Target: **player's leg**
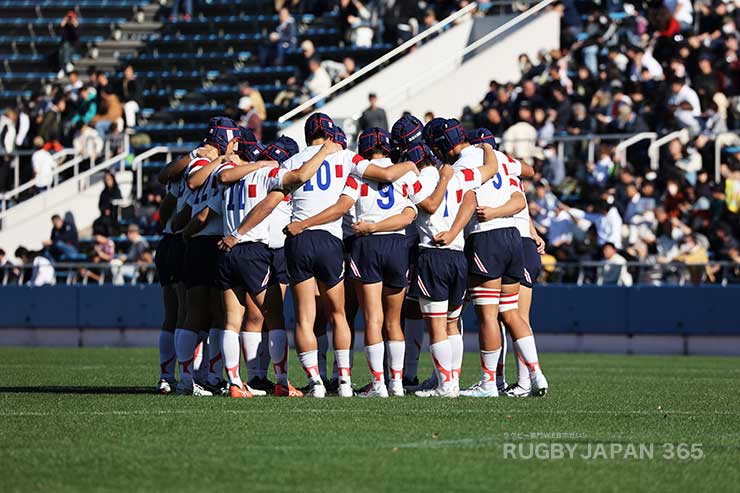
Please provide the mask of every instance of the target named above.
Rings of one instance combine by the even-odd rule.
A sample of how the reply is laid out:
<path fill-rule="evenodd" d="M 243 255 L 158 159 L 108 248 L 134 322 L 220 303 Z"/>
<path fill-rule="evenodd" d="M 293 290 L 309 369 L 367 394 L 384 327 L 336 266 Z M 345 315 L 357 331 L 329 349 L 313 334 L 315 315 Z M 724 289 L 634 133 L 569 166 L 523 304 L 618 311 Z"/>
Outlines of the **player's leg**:
<path fill-rule="evenodd" d="M 318 368 L 317 340 L 314 333 L 314 324 L 316 316 L 316 300 L 315 296 L 316 280 L 312 277 L 292 285 L 296 325 L 295 341 L 299 361 L 305 372 L 309 381 L 309 387 L 305 395 L 315 397 L 324 397 L 326 392 Z"/>
<path fill-rule="evenodd" d="M 507 386 L 505 379 L 505 369 L 508 346 L 507 335 L 507 328 L 500 313 L 499 316 L 500 321 L 499 321 L 501 344 L 501 350 L 496 368 L 496 384 L 500 394 L 504 392 Z M 501 314 L 501 309 L 499 311 Z"/>
<path fill-rule="evenodd" d="M 424 340 L 425 326 L 421 313 L 417 299 L 412 299 L 407 297 L 404 302 L 404 309 L 403 311 L 405 350 L 403 383 L 407 391 L 416 390 L 415 388 L 419 383 L 417 374 L 419 359 Z"/>
<path fill-rule="evenodd" d="M 241 333 L 242 352 L 247 370 L 247 389 L 255 396 L 266 396 L 268 392 L 260 388 L 259 373 L 259 348 L 263 341 L 263 327 L 265 323 L 265 319 L 262 310 L 254 300 L 252 296 L 248 295 L 245 290 L 243 297 L 245 309 L 243 329 Z"/>
<path fill-rule="evenodd" d="M 501 348 L 500 329 L 498 319 L 498 311 L 501 288 L 501 278 L 489 279 L 473 274 L 470 279 L 470 295 L 479 325 L 479 337 L 481 368 L 481 378 L 479 382 L 469 389 L 461 391 L 461 395 L 475 397 L 493 397 L 498 395 L 495 374 Z"/>
<path fill-rule="evenodd" d="M 338 396 L 343 397 L 350 397 L 354 394 L 351 385 L 351 368 L 350 349 L 352 340 L 349 326 L 347 322 L 344 305 L 345 295 L 344 282 L 341 280 L 332 285 L 319 280 L 318 285 L 323 305 L 327 318 L 333 329 L 332 336 L 332 343 L 334 350 L 334 355 L 338 368 L 339 377 Z"/>
<path fill-rule="evenodd" d="M 316 317 L 314 323 L 314 331 L 317 341 L 317 353 L 320 375 L 323 381 L 327 383 L 327 360 L 328 346 L 327 321 L 320 298 L 317 287 L 316 291 L 315 302 L 317 308 Z"/>
<path fill-rule="evenodd" d="M 188 308 L 184 327 L 176 337 L 176 352 L 180 370 L 180 382 L 177 388 L 178 394 L 211 395 L 211 393 L 195 383 L 193 378 L 195 369 L 196 348 L 201 342 L 199 332 L 207 332 L 211 322 L 209 302 L 209 287 L 202 286 L 192 286 L 187 290 L 186 297 Z"/>
<path fill-rule="evenodd" d="M 420 309 L 424 317 L 428 330 L 430 342 L 430 352 L 438 384 L 436 388 L 428 390 L 419 390 L 414 393 L 420 397 L 458 397 L 453 385 L 452 350 L 447 335 L 447 319 L 448 301 L 433 301 L 429 298 L 419 297 Z"/>
<path fill-rule="evenodd" d="M 391 373 L 388 388 L 389 395 L 396 396 L 403 396 L 404 392 L 403 387 L 403 368 L 405 357 L 405 343 L 401 320 L 401 316 L 405 295 L 405 288 L 399 288 L 387 286 L 383 288 L 383 307 L 384 317 L 383 328 L 387 338 L 386 349 L 388 364 Z"/>
<path fill-rule="evenodd" d="M 208 334 L 208 372 L 206 380 L 206 388 L 215 394 L 220 393 L 226 394 L 227 389 L 226 382 L 224 379 L 224 362 L 221 344 L 224 336 L 225 314 L 225 308 L 222 290 L 217 288 L 211 288 L 209 291 L 211 314 L 211 327 Z"/>
<path fill-rule="evenodd" d="M 160 332 L 158 343 L 159 349 L 160 375 L 158 387 L 158 391 L 162 394 L 169 394 L 174 390 L 176 385 L 175 372 L 176 361 L 175 344 L 175 331 L 177 326 L 178 304 L 177 293 L 174 285 L 170 284 L 162 287 L 163 301 L 165 315 Z"/>
<path fill-rule="evenodd" d="M 452 381 L 455 388 L 459 392 L 460 385 L 459 385 L 464 352 L 464 348 L 462 332 L 460 329 L 460 321 L 463 305 L 460 304 L 456 306 L 450 306 L 447 315 L 447 334 L 451 349 L 452 359 Z"/>
<path fill-rule="evenodd" d="M 362 311 L 365 324 L 365 352 L 372 379 L 371 385 L 366 391 L 361 393 L 361 397 L 389 397 L 385 382 L 384 373 L 384 355 L 385 349 L 383 341 L 383 330 L 384 316 L 382 295 L 383 287 L 382 283 L 376 282 L 368 284 L 357 283 L 357 295 Z"/>
<path fill-rule="evenodd" d="M 548 384 L 539 364 L 537 349 L 531 328 L 519 312 L 520 286 L 516 284 L 507 284 L 502 287 L 502 317 L 511 334 L 518 356 L 526 366 L 530 382 L 532 395 L 544 396 L 547 392 Z M 531 305 L 531 290 L 529 290 L 529 302 Z"/>
<path fill-rule="evenodd" d="M 221 348 L 223 353 L 223 359 L 228 379 L 229 387 L 229 396 L 233 398 L 250 398 L 252 395 L 243 382 L 240 373 L 240 334 L 242 327 L 242 321 L 245 315 L 245 308 L 240 300 L 244 299 L 244 289 L 226 289 L 222 293 L 225 315 L 225 330 L 223 331 Z"/>

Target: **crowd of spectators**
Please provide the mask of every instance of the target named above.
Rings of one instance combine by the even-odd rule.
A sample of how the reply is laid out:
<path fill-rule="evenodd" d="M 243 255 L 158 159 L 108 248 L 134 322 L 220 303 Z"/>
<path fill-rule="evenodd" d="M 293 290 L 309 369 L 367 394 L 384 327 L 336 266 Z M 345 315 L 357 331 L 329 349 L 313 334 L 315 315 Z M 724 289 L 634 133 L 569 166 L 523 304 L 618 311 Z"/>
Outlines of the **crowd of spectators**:
<path fill-rule="evenodd" d="M 697 11 L 690 1 L 610 2 L 595 3 L 566 0 L 554 5 L 562 15 L 561 49 L 539 53 L 535 60 L 523 53 L 519 58 L 522 80 L 515 84 L 493 82 L 477 108 L 464 108 L 461 120 L 467 128 L 486 127 L 502 139 L 505 151 L 534 163 L 538 173 L 529 190 L 531 211 L 539 231 L 548 240 L 550 261 L 626 260 L 651 264 L 716 260 L 740 263 L 738 244 L 740 232 L 740 146 L 737 130 L 740 126 L 740 62 L 738 52 L 740 10 L 730 1 L 697 2 Z M 625 167 L 615 149 L 619 140 L 599 137 L 592 161 L 588 153 L 588 140 L 564 143 L 558 153 L 557 137 L 597 134 L 633 134 L 650 130 L 662 135 L 684 130 L 660 150 L 658 170 L 652 170 L 647 141 L 629 148 Z M 717 268 L 692 272 L 692 280 L 713 280 Z M 715 180 L 715 149 L 722 145 L 720 180 Z M 618 283 L 628 283 L 620 268 L 608 277 Z M 650 269 L 633 274 L 650 277 Z"/>

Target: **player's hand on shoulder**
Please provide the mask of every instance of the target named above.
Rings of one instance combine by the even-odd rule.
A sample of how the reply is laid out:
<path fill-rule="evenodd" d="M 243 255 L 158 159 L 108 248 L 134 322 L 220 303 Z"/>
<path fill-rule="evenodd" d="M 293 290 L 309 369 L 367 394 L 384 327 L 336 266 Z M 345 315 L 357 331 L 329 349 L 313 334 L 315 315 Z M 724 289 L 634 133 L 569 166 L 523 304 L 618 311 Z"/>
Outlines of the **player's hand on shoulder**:
<path fill-rule="evenodd" d="M 333 141 L 326 141 L 322 146 L 322 150 L 328 154 L 333 154 L 342 150 L 343 149 L 341 145 L 340 144 Z"/>
<path fill-rule="evenodd" d="M 199 148 L 197 152 L 198 157 L 208 158 L 209 160 L 213 160 L 217 158 L 218 157 L 218 153 L 215 149 L 211 148 Z"/>
<path fill-rule="evenodd" d="M 360 235 L 367 235 L 375 233 L 376 224 L 364 221 L 360 221 L 352 225 L 353 230 Z"/>
<path fill-rule="evenodd" d="M 451 179 L 454 173 L 454 169 L 448 164 L 446 164 L 439 168 L 440 179 L 449 180 Z"/>
<path fill-rule="evenodd" d="M 408 168 L 408 171 L 413 173 L 417 176 L 419 176 L 420 172 L 418 168 L 414 162 L 412 161 L 407 161 L 406 164 Z"/>
<path fill-rule="evenodd" d="M 302 222 L 298 221 L 299 222 L 291 222 L 285 227 L 283 231 L 286 235 L 291 236 L 296 236 L 302 233 L 306 229 Z"/>
<path fill-rule="evenodd" d="M 450 231 L 445 231 L 438 234 L 434 236 L 435 243 L 441 246 L 446 246 L 451 245 L 455 238 Z"/>

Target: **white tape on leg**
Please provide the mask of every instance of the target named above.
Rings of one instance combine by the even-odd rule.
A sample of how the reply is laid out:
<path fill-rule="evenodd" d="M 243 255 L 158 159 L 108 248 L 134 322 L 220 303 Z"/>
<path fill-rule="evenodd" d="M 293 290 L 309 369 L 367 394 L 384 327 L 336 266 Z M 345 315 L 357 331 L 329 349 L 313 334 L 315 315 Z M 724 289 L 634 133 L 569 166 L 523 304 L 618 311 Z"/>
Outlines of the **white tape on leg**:
<path fill-rule="evenodd" d="M 470 296 L 471 300 L 474 305 L 492 305 L 499 304 L 499 299 L 501 295 L 501 290 L 499 289 L 486 288 L 478 286 L 470 289 Z"/>
<path fill-rule="evenodd" d="M 419 298 L 420 309 L 422 314 L 424 318 L 428 318 L 447 317 L 448 305 L 448 301 L 433 301 L 427 298 Z"/>
<path fill-rule="evenodd" d="M 518 309 L 518 303 L 519 295 L 518 291 L 513 293 L 502 293 L 500 297 L 500 307 L 499 311 L 504 312 Z"/>

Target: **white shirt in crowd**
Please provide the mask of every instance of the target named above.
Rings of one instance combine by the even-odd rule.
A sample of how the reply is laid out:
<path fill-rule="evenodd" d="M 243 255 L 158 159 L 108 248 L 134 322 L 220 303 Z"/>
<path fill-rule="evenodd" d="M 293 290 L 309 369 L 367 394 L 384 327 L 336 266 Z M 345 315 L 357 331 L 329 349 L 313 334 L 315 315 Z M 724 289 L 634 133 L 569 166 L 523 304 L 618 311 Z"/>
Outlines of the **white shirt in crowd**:
<path fill-rule="evenodd" d="M 32 164 L 35 177 L 35 186 L 41 188 L 50 187 L 53 182 L 53 171 L 56 166 L 56 162 L 52 156 L 47 150 L 39 149 L 32 154 Z"/>
<path fill-rule="evenodd" d="M 37 256 L 33 261 L 32 266 L 32 270 L 28 285 L 34 286 L 51 285 L 57 284 L 56 283 L 55 269 L 49 260 L 42 256 Z"/>

